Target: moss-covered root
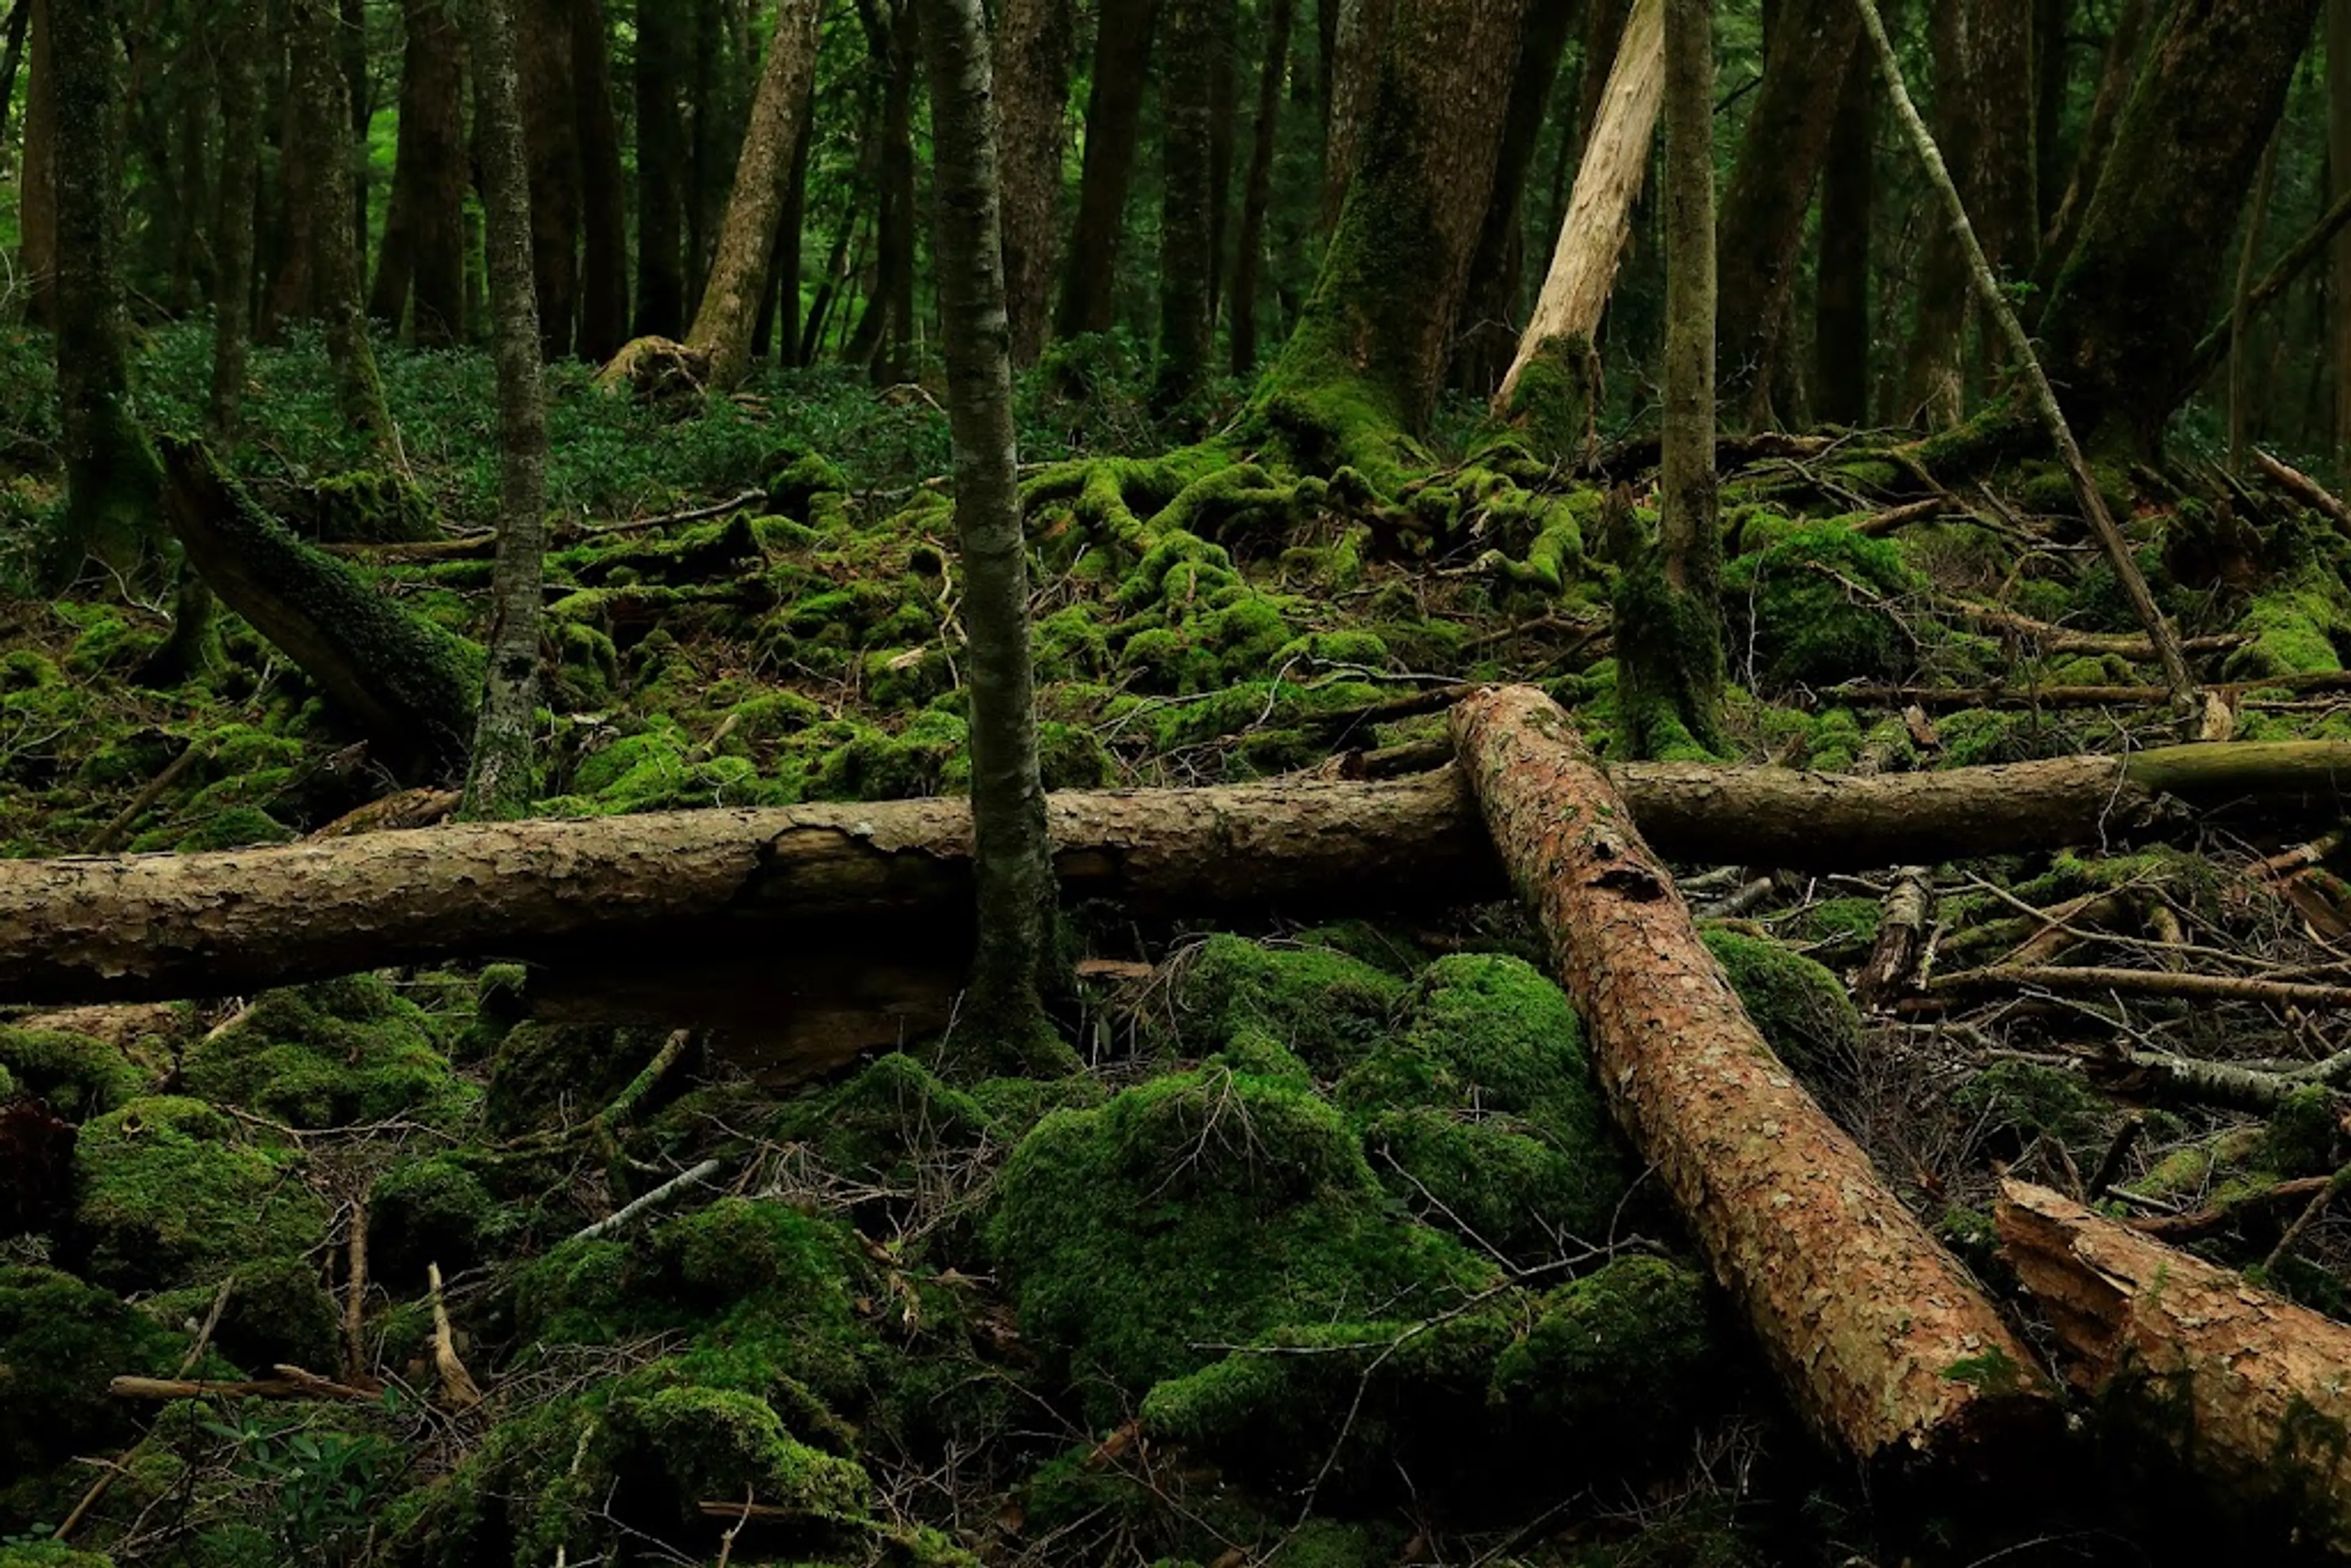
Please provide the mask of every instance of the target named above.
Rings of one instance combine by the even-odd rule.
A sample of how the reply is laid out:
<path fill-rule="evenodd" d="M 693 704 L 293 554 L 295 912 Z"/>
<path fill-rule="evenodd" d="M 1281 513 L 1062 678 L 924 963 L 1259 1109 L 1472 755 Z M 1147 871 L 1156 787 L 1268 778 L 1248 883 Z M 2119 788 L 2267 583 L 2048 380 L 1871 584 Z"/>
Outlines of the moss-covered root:
<path fill-rule="evenodd" d="M 1506 406 L 1497 411 L 1496 424 L 1541 460 L 1569 469 L 1581 468 L 1598 443 L 1594 415 L 1600 394 L 1601 361 L 1589 338 L 1582 334 L 1546 339 L 1520 369 Z"/>
<path fill-rule="evenodd" d="M 1180 530 L 1222 543 L 1278 549 L 1332 494 L 1334 485 L 1316 476 L 1284 476 L 1209 442 L 1155 459 L 1090 458 L 1057 464 L 1024 482 L 1021 494 L 1031 539 L 1042 546 L 1048 564 L 1095 577 L 1113 576 L 1130 570 L 1170 533 Z M 1353 495 L 1343 480 L 1335 487 Z"/>
<path fill-rule="evenodd" d="M 385 764 L 412 782 L 438 778 L 464 766 L 483 674 L 479 650 L 374 591 L 350 568 L 305 546 L 250 499 L 200 442 L 163 442 L 166 513 L 190 558 L 222 597 L 359 719 Z"/>
<path fill-rule="evenodd" d="M 1621 486 L 1605 505 L 1603 533 L 1621 569 L 1611 609 L 1618 663 L 1619 743 L 1625 757 L 1661 760 L 1712 760 L 1724 747 L 1720 712 L 1727 669 L 1719 605 L 1669 580 L 1662 550 L 1639 536 L 1628 490 Z"/>

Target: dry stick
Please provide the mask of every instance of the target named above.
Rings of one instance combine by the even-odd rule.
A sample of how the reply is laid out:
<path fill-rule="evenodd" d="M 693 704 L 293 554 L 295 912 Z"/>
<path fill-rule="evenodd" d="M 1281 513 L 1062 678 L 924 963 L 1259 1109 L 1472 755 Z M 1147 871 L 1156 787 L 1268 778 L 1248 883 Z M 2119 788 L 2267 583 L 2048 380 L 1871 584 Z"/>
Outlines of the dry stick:
<path fill-rule="evenodd" d="M 724 1165 L 720 1159 L 711 1158 L 704 1161 L 643 1195 L 611 1215 L 578 1230 L 569 1239 L 576 1240 L 592 1239 L 611 1233 L 684 1188 L 717 1174 Z"/>
<path fill-rule="evenodd" d="M 128 806 L 92 837 L 85 847 L 86 853 L 98 854 L 111 851 L 142 813 L 152 807 L 161 795 L 196 762 L 213 752 L 213 739 L 209 737 L 186 747 L 142 789 Z"/>
<path fill-rule="evenodd" d="M 446 1310 L 440 1270 L 436 1262 L 428 1264 L 428 1283 L 434 1324 L 434 1357 L 444 1399 L 454 1409 L 464 1409 L 480 1402 L 483 1396 L 455 1351 L 451 1320 Z"/>
<path fill-rule="evenodd" d="M 2318 1194 L 2336 1179 L 2333 1176 L 2294 1178 L 2185 1214 L 2139 1217 L 2121 1222 L 2132 1231 L 2154 1239 L 2173 1242 L 2204 1239 L 2222 1232 L 2247 1214 Z"/>
<path fill-rule="evenodd" d="M 2263 1273 L 2273 1275 L 2281 1263 L 2290 1256 L 2304 1233 L 2323 1214 L 2341 1189 L 2351 1181 L 2351 1166 L 2338 1171 L 2313 1196 L 2265 1259 L 2262 1266 Z"/>
<path fill-rule="evenodd" d="M 2084 1191 L 2085 1201 L 2095 1203 L 2111 1188 L 2119 1177 L 2124 1163 L 2145 1131 L 2147 1124 L 2144 1114 L 2132 1113 L 2119 1126 Z"/>
<path fill-rule="evenodd" d="M 2263 450 L 2255 448 L 2252 454 L 2255 466 L 2294 498 L 2329 518 L 2339 531 L 2351 532 L 2351 507 L 2314 480 Z"/>
<path fill-rule="evenodd" d="M 2351 1008 L 2351 987 L 2274 980 L 2254 977 L 2089 967 L 2006 966 L 1945 976 L 1931 982 L 1928 990 L 1935 994 L 2033 987 L 2059 994 L 2102 996 L 2110 992 L 2212 1001 L 2243 1001 L 2315 1009 Z"/>
<path fill-rule="evenodd" d="M 2014 362 L 2026 380 L 2037 413 L 2073 481 L 2077 498 L 2152 644 L 2172 702 L 2185 719 L 2201 710 L 2197 685 L 2174 633 L 2154 598 L 2088 467 L 2035 351 L 1980 245 L 1961 198 L 1932 136 L 1907 91 L 1899 63 L 1875 0 L 1855 0 L 1877 56 L 1892 102 L 1938 194 L 1966 257 L 1977 294 L 2001 333 Z"/>
<path fill-rule="evenodd" d="M 364 1381 L 365 1369 L 363 1345 L 364 1306 L 368 1278 L 368 1207 L 364 1193 L 352 1201 L 348 1239 L 348 1281 L 343 1322 L 346 1381 L 356 1385 Z"/>
<path fill-rule="evenodd" d="M 101 1470 L 53 1533 L 53 1539 L 64 1542 L 110 1488 L 116 1477 L 146 1449 L 152 1437 L 152 1431 L 144 1435 L 119 1460 Z M 178 1366 L 176 1376 L 183 1378 L 191 1372 L 208 1346 L 236 1282 L 233 1274 L 222 1280 L 198 1333 Z"/>
<path fill-rule="evenodd" d="M 118 1398 L 170 1400 L 216 1396 L 234 1397 L 330 1398 L 355 1403 L 373 1403 L 380 1394 L 322 1377 L 295 1366 L 280 1364 L 271 1368 L 277 1375 L 272 1379 L 242 1381 L 118 1376 L 110 1381 L 108 1394 Z"/>
<path fill-rule="evenodd" d="M 643 531 L 719 517 L 765 501 L 767 492 L 751 488 L 722 502 L 658 516 L 598 527 L 582 527 L 577 530 L 581 537 L 595 538 Z"/>

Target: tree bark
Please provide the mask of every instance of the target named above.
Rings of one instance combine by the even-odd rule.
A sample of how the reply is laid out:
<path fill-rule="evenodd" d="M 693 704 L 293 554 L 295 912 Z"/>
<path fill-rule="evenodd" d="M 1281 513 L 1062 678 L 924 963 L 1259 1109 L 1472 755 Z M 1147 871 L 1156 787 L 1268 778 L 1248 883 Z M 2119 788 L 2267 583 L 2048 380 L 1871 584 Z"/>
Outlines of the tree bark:
<path fill-rule="evenodd" d="M 474 0 L 472 42 L 476 120 L 482 160 L 500 427 L 500 523 L 493 580 L 493 621 L 461 815 L 475 819 L 520 816 L 535 797 L 534 745 L 546 535 L 544 498 L 548 435 L 541 384 L 540 340 L 531 255 L 528 162 L 521 110 L 518 60 L 510 0 Z"/>
<path fill-rule="evenodd" d="M 2054 379 L 2064 385 L 2067 415 L 2095 446 L 2118 444 L 2152 452 L 2164 422 L 2189 390 L 2184 380 L 2206 312 L 2218 298 L 2237 218 L 2316 16 L 2319 0 L 2215 0 L 2175 8 L 2153 47 L 2117 123 L 2115 139 L 2073 252 L 2063 264 L 2039 330 Z"/>
<path fill-rule="evenodd" d="M 683 78 L 690 48 L 691 12 L 674 0 L 636 0 L 637 45 L 633 68 L 637 148 L 638 270 L 634 334 L 676 339 L 685 330 L 685 217 L 689 179 L 688 140 L 681 105 Z"/>
<path fill-rule="evenodd" d="M 781 214 L 785 177 L 792 163 L 805 102 L 812 89 L 820 14 L 815 0 L 785 0 L 778 13 L 709 279 L 685 342 L 688 348 L 709 357 L 711 386 L 732 390 L 747 371 L 752 341 Z"/>
<path fill-rule="evenodd" d="M 57 118 L 53 24 L 50 19 L 51 0 L 33 0 L 21 183 L 21 265 L 27 285 L 27 320 L 36 327 L 55 325 L 54 298 L 58 255 L 56 156 Z"/>
<path fill-rule="evenodd" d="M 628 259 L 622 141 L 615 114 L 609 22 L 603 0 L 574 0 L 571 19 L 573 87 L 581 173 L 583 236 L 578 349 L 583 358 L 601 363 L 618 351 L 629 337 Z"/>
<path fill-rule="evenodd" d="M 2325 42 L 2328 99 L 2327 163 L 2331 198 L 2338 203 L 2351 196 L 2351 0 L 2328 0 Z M 2329 331 L 2334 387 L 2333 444 L 2338 464 L 2351 458 L 2351 228 L 2337 235 L 2331 251 Z"/>
<path fill-rule="evenodd" d="M 421 829 L 210 855 L 0 862 L 0 969 L 9 1001 L 102 1001 L 214 994 L 450 956 L 542 956 L 600 943 L 678 956 L 715 923 L 774 941 L 856 920 L 948 923 L 971 907 L 969 810 L 959 800 L 920 800 Z M 1837 873 L 2082 846 L 2189 840 L 2215 827 L 2301 834 L 2342 820 L 2351 745 L 2283 743 L 2156 748 L 2129 755 L 1865 778 L 1697 764 L 1628 764 L 1608 771 L 1646 841 L 1680 862 Z M 1148 914 L 1201 915 L 1492 901 L 1506 888 L 1465 779 L 1449 769 L 1378 785 L 1284 781 L 1220 789 L 1049 796 L 1058 878 L 1068 898 L 1120 898 Z M 228 570 L 296 549 L 278 530 L 266 549 L 225 548 Z M 305 670 L 319 654 L 298 631 L 284 640 Z"/>
<path fill-rule="evenodd" d="M 1631 225 L 1631 214 L 1647 171 L 1652 137 L 1664 99 L 1664 0 L 1634 0 L 1603 89 L 1541 296 L 1492 405 L 1498 415 L 1508 413 L 1517 396 L 1519 382 L 1531 364 L 1555 346 L 1590 342 L 1596 332 Z"/>
<path fill-rule="evenodd" d="M 1330 114 L 1323 170 L 1322 225 L 1326 232 L 1335 227 L 1360 158 L 1389 32 L 1398 0 L 1341 0 L 1333 47 Z"/>
<path fill-rule="evenodd" d="M 1772 424 L 1771 395 L 1814 187 L 1828 156 L 1848 68 L 1860 26 L 1852 0 L 1782 0 L 1773 21 L 1768 59 L 1722 201 L 1719 225 L 1721 352 L 1724 398 L 1751 429 Z"/>
<path fill-rule="evenodd" d="M 1741 1309 L 1799 1411 L 1816 1433 L 1866 1465 L 2031 1471 L 2060 1422 L 2031 1353 L 2011 1333 L 1991 1302 L 1878 1178 L 1866 1156 L 1774 1059 L 1693 927 L 1687 907 L 1629 821 L 1624 802 L 1582 747 L 1564 713 L 1531 688 L 1482 693 L 1454 711 L 1455 740 L 1502 859 L 1548 936 L 1554 971 L 1585 1019 L 1596 1069 L 1620 1124 L 1673 1195 L 1718 1280 Z"/>
<path fill-rule="evenodd" d="M 2149 31 L 2158 15 L 2156 0 L 2120 0 L 2088 117 L 2067 183 L 2046 228 L 2041 248 L 2042 265 L 2035 280 L 2044 289 L 2054 278 L 2054 267 L 2070 254 L 2112 143 L 2115 128 L 2137 77 Z"/>
<path fill-rule="evenodd" d="M 1995 1215 L 2004 1255 L 2041 1308 L 2069 1361 L 2068 1377 L 2095 1397 L 2109 1444 L 2122 1452 L 2166 1451 L 2195 1486 L 2222 1502 L 2247 1530 L 2230 1538 L 2230 1549 L 2248 1561 L 2273 1560 L 2290 1544 L 2303 1552 L 2351 1552 L 2351 1449 L 2341 1438 L 2351 1421 L 2351 1388 L 2342 1371 L 2351 1364 L 2351 1328 L 2255 1288 L 2243 1276 L 2142 1236 L 2047 1189 L 2010 1179 Z"/>
<path fill-rule="evenodd" d="M 932 93 L 937 155 L 938 257 L 955 469 L 955 501 L 969 656 L 974 870 L 978 944 L 973 969 L 971 1033 L 983 1051 L 1043 1063 L 1057 1042 L 1041 999 L 1052 978 L 1053 867 L 1039 758 L 1028 611 L 1029 591 L 1019 495 L 996 170 L 997 137 L 986 17 L 977 0 L 923 0 L 920 30 Z"/>
<path fill-rule="evenodd" d="M 1107 330 L 1113 325 L 1115 269 L 1133 173 L 1158 0 L 1102 0 L 1092 72 L 1078 210 L 1054 320 L 1054 335 L 1064 338 Z"/>
<path fill-rule="evenodd" d="M 351 232 L 352 183 L 347 77 L 338 63 L 337 38 L 340 12 L 328 0 L 294 0 L 293 89 L 299 98 L 309 155 L 304 162 L 312 191 L 298 205 L 308 215 L 315 308 L 320 319 L 334 375 L 339 413 L 352 428 L 371 434 L 381 453 L 396 455 L 397 443 L 367 328 L 360 257 Z"/>
<path fill-rule="evenodd" d="M 465 305 L 463 206 L 468 185 L 464 133 L 462 37 L 444 0 L 403 0 L 405 40 L 394 175 L 369 314 L 396 331 L 404 314 L 411 318 L 410 337 L 419 349 L 449 349 L 463 340 Z"/>
<path fill-rule="evenodd" d="M 1215 10 L 1230 0 L 1163 0 L 1160 23 L 1163 37 L 1162 204 L 1160 223 L 1158 359 L 1153 397 L 1154 407 L 1163 414 L 1177 410 L 1197 392 L 1206 378 L 1213 337 L 1210 275 L 1214 267 L 1211 152 L 1214 76 L 1212 54 L 1219 33 Z"/>
<path fill-rule="evenodd" d="M 1934 431 L 1958 424 L 1965 413 L 1964 348 L 1970 300 L 1967 265 L 1959 242 L 1947 223 L 1932 224 L 1921 254 L 1912 333 L 1907 346 L 1901 408 L 1886 412 Z M 1929 7 L 1933 68 L 1932 133 L 1964 203 L 1970 200 L 1978 167 L 1978 96 L 1973 88 L 1971 25 L 1976 0 L 1948 0 Z"/>
<path fill-rule="evenodd" d="M 1000 125 L 998 172 L 1007 300 L 1014 365 L 1022 368 L 1034 364 L 1044 348 L 1050 324 L 1058 245 L 1069 78 L 1077 39 L 1073 0 L 1007 0 L 1001 11 L 994 53 Z"/>
<path fill-rule="evenodd" d="M 1857 48 L 1848 61 L 1822 180 L 1816 319 L 1812 396 L 1815 415 L 1825 423 L 1857 428 L 1868 423 L 1872 333 L 1870 304 L 1871 228 L 1874 221 L 1876 110 L 1874 60 Z"/>
<path fill-rule="evenodd" d="M 872 56 L 883 73 L 878 145 L 880 202 L 874 230 L 873 286 L 845 351 L 849 361 L 865 366 L 876 385 L 896 385 L 909 377 L 915 257 L 915 172 L 913 139 L 913 104 L 920 64 L 914 30 L 914 0 L 889 0 L 860 7 Z"/>
<path fill-rule="evenodd" d="M 1290 40 L 1298 0 L 1269 0 L 1265 57 L 1261 71 L 1249 165 L 1246 172 L 1228 313 L 1231 372 L 1238 378 L 1252 375 L 1258 363 L 1258 281 L 1261 266 L 1284 80 L 1289 68 Z"/>
<path fill-rule="evenodd" d="M 571 0 L 511 0 L 521 77 L 522 108 L 529 164 L 534 272 L 543 355 L 551 361 L 571 354 L 580 300 L 580 252 L 582 193 L 577 114 L 573 100 Z"/>
<path fill-rule="evenodd" d="M 255 279 L 256 222 L 259 165 L 259 57 L 266 0 L 238 0 L 225 33 L 220 65 L 222 97 L 222 147 L 214 250 L 214 345 L 206 425 L 211 439 L 227 445 L 239 434 L 248 353 Z"/>
<path fill-rule="evenodd" d="M 2037 188 L 2037 141 L 2034 47 L 2034 0 L 1976 0 L 1971 33 L 1970 85 L 1975 97 L 1976 170 L 1970 209 L 1984 252 L 1996 272 L 2010 279 L 2030 278 L 2038 256 L 2039 205 Z"/>

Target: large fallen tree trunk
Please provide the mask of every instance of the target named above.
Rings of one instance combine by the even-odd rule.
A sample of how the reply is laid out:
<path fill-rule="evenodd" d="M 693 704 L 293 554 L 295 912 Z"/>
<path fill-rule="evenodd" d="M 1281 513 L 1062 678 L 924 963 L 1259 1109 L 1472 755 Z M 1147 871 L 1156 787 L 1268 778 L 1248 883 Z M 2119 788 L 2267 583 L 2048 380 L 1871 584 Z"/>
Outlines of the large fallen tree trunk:
<path fill-rule="evenodd" d="M 2263 1562 L 2286 1542 L 2342 1556 L 2351 1550 L 2351 1328 L 2253 1288 L 2242 1277 L 2151 1239 L 2046 1189 L 2011 1180 L 1998 1207 L 1997 1224 L 2006 1256 L 2045 1314 L 2070 1362 L 2068 1375 L 2100 1400 L 2104 1441 L 2126 1452 L 2143 1444 L 2168 1453 L 2254 1534 L 2232 1538 L 2231 1558 Z"/>
<path fill-rule="evenodd" d="M 1497 846 L 1549 938 L 1556 973 L 1578 1005 L 1612 1108 L 1641 1155 L 1655 1164 L 1722 1285 L 1740 1306 L 1800 1411 L 1823 1436 L 1873 1467 L 2014 1470 L 2043 1460 L 2056 1428 L 2054 1406 L 2031 1356 L 1968 1276 L 1878 1178 L 1860 1150 L 1771 1055 L 1698 934 L 1668 874 L 1639 836 L 1618 793 L 1582 746 L 1566 715 L 1539 692 L 1520 686 L 1479 695 L 1455 709 L 1452 732 Z"/>
<path fill-rule="evenodd" d="M 830 936 L 844 920 L 953 926 L 969 902 L 967 807 L 945 800 L 431 827 L 212 854 L 0 862 L 0 1001 L 112 1001 L 222 994 L 362 969 L 456 956 L 567 957 L 601 940 L 646 958 L 695 952 L 715 925 L 773 940 L 795 931 Z M 2351 746 L 2314 743 L 2189 747 L 1923 774 L 1850 778 L 1778 769 L 1638 763 L 1610 772 L 1650 841 L 1674 860 L 1831 872 L 2183 835 L 2208 821 L 2307 829 L 2342 820 L 2337 779 L 2351 780 Z M 1113 897 L 1151 911 L 1202 915 L 1264 909 L 1350 908 L 1499 897 L 1506 887 L 1463 780 L 1447 769 L 1385 783 L 1276 782 L 1221 789 L 1061 794 L 1050 800 L 1059 876 L 1070 898 Z"/>

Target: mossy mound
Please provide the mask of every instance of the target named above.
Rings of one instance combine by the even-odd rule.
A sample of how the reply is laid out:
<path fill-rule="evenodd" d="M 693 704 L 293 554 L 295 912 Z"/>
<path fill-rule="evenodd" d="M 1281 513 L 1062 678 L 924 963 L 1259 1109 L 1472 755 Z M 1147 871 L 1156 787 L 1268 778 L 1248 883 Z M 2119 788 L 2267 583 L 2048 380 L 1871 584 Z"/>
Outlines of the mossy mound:
<path fill-rule="evenodd" d="M 1729 929 L 1705 931 L 1700 938 L 1722 968 L 1764 1040 L 1785 1065 L 1811 1083 L 1851 1072 L 1862 1059 L 1864 1029 L 1857 1010 L 1844 986 L 1820 963 L 1769 940 Z"/>
<path fill-rule="evenodd" d="M 490 1128 L 505 1134 L 584 1120 L 609 1103 L 661 1050 L 669 1033 L 663 1030 L 546 1023 L 530 1019 L 514 1027 L 497 1046 L 483 1105 Z"/>
<path fill-rule="evenodd" d="M 241 1142 L 233 1119 L 202 1101 L 173 1096 L 138 1099 L 84 1125 L 75 1151 L 78 1195 L 72 1223 L 75 1251 L 87 1257 L 89 1277 L 102 1284 L 128 1290 L 207 1283 L 259 1260 L 300 1256 L 325 1240 L 327 1207 L 296 1175 L 294 1155 Z"/>
<path fill-rule="evenodd" d="M 0 1265 L 0 1536 L 29 1527 L 40 1509 L 59 1505 L 38 1483 L 76 1455 L 111 1453 L 127 1442 L 137 1412 L 106 1392 L 111 1377 L 128 1374 L 167 1375 L 176 1367 L 183 1341 L 108 1292 L 54 1268 Z"/>
<path fill-rule="evenodd" d="M 1893 542 L 1865 537 L 1836 522 L 1797 528 L 1760 552 L 1739 557 L 1726 565 L 1722 582 L 1732 647 L 1752 649 L 1758 678 L 1771 686 L 1823 685 L 1849 679 L 1897 679 L 1914 662 L 1914 650 L 1897 612 L 1903 600 L 1921 594 L 1926 585 Z"/>
<path fill-rule="evenodd" d="M 205 1038 L 186 1060 L 185 1073 L 190 1090 L 210 1100 L 238 1105 L 304 1130 L 403 1118 L 440 1124 L 464 1115 L 475 1095 L 452 1076 L 424 1013 L 376 977 L 360 976 L 267 993 L 230 1026 Z"/>
<path fill-rule="evenodd" d="M 1279 947 L 1263 946 L 1228 936 L 1216 936 L 1177 960 L 1170 986 L 1170 1012 L 1180 1047 L 1196 1055 L 1219 1048 L 1244 1026 L 1268 1032 L 1319 1071 L 1336 1076 L 1392 1028 L 1410 990 L 1397 977 L 1341 952 L 1322 946 Z"/>
<path fill-rule="evenodd" d="M 434 539 L 441 534 L 441 521 L 429 498 L 413 482 L 393 474 L 368 469 L 327 476 L 294 491 L 286 515 L 299 533 L 319 543 L 381 544 Z"/>
<path fill-rule="evenodd" d="M 427 1265 L 435 1263 L 452 1276 L 485 1260 L 510 1228 L 511 1219 L 471 1163 L 458 1156 L 437 1154 L 397 1163 L 376 1180 L 369 1198 L 369 1243 L 373 1274 L 401 1289 L 424 1279 Z"/>
<path fill-rule="evenodd" d="M 43 1097 L 58 1114 L 75 1121 L 117 1109 L 150 1088 L 150 1076 L 113 1043 L 71 1031 L 0 1028 L 0 1065 L 20 1091 Z"/>
<path fill-rule="evenodd" d="M 213 1348 L 236 1366 L 259 1375 L 282 1363 L 324 1371 L 338 1364 L 341 1315 L 339 1303 L 326 1292 L 319 1267 L 304 1256 L 283 1254 L 236 1261 L 232 1270 L 235 1278 L 214 1333 Z M 167 1326 L 202 1323 L 218 1292 L 214 1285 L 200 1284 L 159 1292 L 141 1301 L 140 1309 Z"/>

